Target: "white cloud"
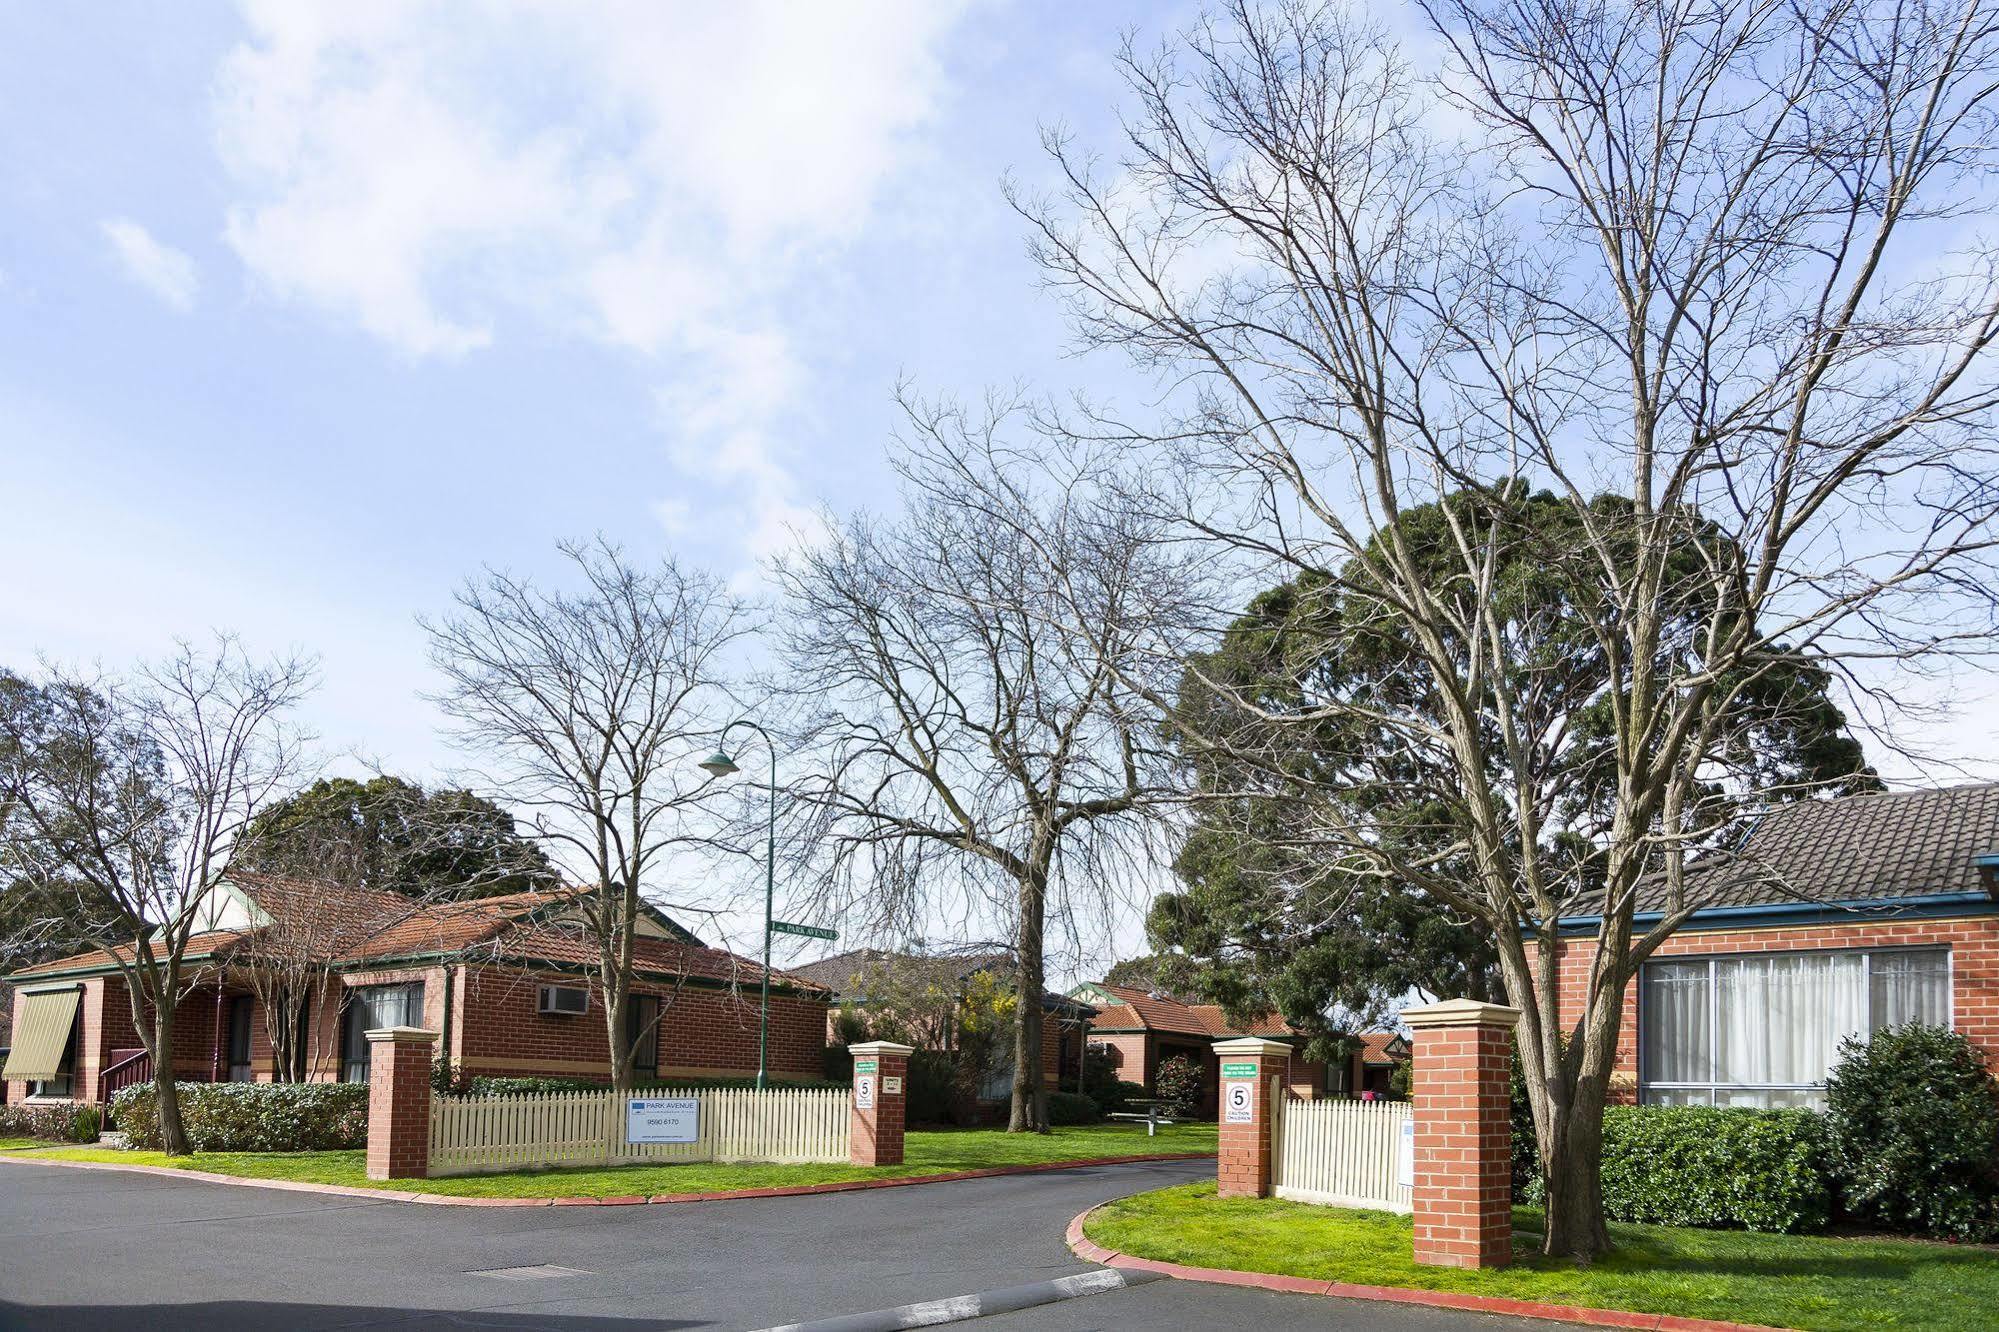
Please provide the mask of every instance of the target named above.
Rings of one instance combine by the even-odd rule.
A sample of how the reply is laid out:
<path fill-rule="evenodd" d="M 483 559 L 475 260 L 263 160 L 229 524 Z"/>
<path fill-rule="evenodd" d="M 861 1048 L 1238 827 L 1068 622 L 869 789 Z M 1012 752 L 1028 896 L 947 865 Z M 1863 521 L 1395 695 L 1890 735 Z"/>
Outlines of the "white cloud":
<path fill-rule="evenodd" d="M 685 471 L 737 489 L 756 547 L 799 516 L 776 426 L 801 403 L 807 377 L 791 344 L 799 289 L 857 234 L 903 166 L 942 92 L 937 49 L 962 7 L 954 0 L 882 0 L 874 4 L 664 3 L 634 0 L 580 7 L 553 0 L 434 7 L 364 2 L 325 7 L 247 0 L 248 37 L 229 54 L 216 81 L 216 144 L 239 190 L 225 227 L 228 241 L 266 293 L 328 311 L 412 357 L 467 355 L 523 322 L 634 354 L 659 377 L 674 459 Z"/>
<path fill-rule="evenodd" d="M 188 254 L 156 240 L 145 227 L 130 219 L 118 218 L 101 221 L 100 228 L 125 273 L 170 306 L 183 311 L 193 308 L 199 285 L 194 262 Z"/>

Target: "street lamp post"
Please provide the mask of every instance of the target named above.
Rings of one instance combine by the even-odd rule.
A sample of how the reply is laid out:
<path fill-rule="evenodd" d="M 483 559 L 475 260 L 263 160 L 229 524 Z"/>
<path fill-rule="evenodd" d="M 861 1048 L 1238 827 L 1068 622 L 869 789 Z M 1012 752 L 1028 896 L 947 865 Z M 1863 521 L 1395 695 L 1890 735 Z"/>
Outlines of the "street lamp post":
<path fill-rule="evenodd" d="M 765 917 L 764 921 L 759 1036 L 759 1058 L 756 1085 L 759 1091 L 767 1086 L 767 1064 L 772 927 L 774 899 L 775 790 L 776 760 L 775 745 L 768 733 L 756 723 L 745 718 L 730 722 L 719 737 L 717 750 L 698 765 L 717 778 L 731 776 L 740 770 L 725 748 L 729 733 L 739 725 L 753 730 L 764 739 L 770 756 L 769 807 L 767 824 Z"/>

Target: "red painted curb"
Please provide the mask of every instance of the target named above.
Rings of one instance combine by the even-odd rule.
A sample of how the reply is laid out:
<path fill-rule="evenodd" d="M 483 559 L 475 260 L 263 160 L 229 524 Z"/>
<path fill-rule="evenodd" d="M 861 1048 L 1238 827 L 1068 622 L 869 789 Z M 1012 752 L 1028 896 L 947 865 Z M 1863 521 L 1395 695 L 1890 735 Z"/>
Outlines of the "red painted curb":
<path fill-rule="evenodd" d="M 1109 1165 L 1213 1159 L 1212 1153 L 1143 1154 L 1008 1166 L 910 1176 L 841 1181 L 808 1185 L 619 1197 L 487 1198 L 235 1176 L 197 1170 L 131 1164 L 20 1157 L 0 1152 L 0 1162 L 128 1172 L 222 1184 L 451 1206 L 492 1207 L 548 1206 L 618 1206 L 683 1203 L 813 1195 L 1048 1172 Z"/>
<path fill-rule="evenodd" d="M 1071 1219 L 1064 1235 L 1068 1246 L 1082 1260 L 1115 1268 L 1152 1272 L 1183 1280 L 1294 1293 L 1474 1311 L 1592 1326 L 1643 1329 L 1649 1332 L 1783 1332 L 1765 1326 L 1678 1316 L 1542 1303 L 1456 1292 L 1364 1285 L 1243 1271 L 1189 1266 L 1135 1257 L 1104 1248 L 1088 1238 L 1083 1229 L 1089 1216 L 1105 1204 L 1097 1204 Z"/>

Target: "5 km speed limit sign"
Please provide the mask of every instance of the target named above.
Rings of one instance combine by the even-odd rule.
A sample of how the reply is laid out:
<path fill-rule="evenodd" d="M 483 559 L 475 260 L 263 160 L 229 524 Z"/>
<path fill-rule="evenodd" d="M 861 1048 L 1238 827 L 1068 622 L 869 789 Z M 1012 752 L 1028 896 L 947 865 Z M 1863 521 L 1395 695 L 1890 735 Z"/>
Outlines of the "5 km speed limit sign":
<path fill-rule="evenodd" d="M 1253 1123 L 1254 1095 L 1254 1084 L 1249 1082 L 1230 1082 L 1225 1084 L 1225 1123 Z"/>

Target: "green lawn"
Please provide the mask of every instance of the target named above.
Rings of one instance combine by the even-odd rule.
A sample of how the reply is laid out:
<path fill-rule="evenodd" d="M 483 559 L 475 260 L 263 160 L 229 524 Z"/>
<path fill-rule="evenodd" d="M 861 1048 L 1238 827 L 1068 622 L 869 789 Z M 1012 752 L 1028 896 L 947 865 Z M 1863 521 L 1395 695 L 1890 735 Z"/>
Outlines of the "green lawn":
<path fill-rule="evenodd" d="M 1141 1125 L 1110 1124 L 1060 1128 L 1047 1135 L 1011 1135 L 999 1130 L 915 1130 L 906 1134 L 904 1166 L 871 1169 L 844 1165 L 683 1165 L 551 1170 L 377 1183 L 365 1179 L 363 1154 L 358 1151 L 306 1153 L 220 1153 L 170 1158 L 159 1152 L 50 1147 L 29 1154 L 58 1159 L 170 1166 L 256 1178 L 297 1180 L 456 1195 L 504 1197 L 621 1196 L 789 1186 L 1150 1153 L 1214 1153 L 1216 1126 L 1191 1124 L 1162 1127 L 1157 1137 L 1148 1139 Z"/>
<path fill-rule="evenodd" d="M 1798 1329 L 1961 1329 L 1984 1324 L 1999 1308 L 1999 1251 L 1909 1241 L 1818 1238 L 1613 1224 L 1616 1251 L 1588 1269 L 1533 1254 L 1531 1240 L 1541 1223 L 1538 1212 L 1516 1211 L 1516 1261 L 1512 1267 L 1488 1272 L 1418 1267 L 1411 1258 L 1411 1221 L 1405 1216 L 1265 1200 L 1218 1200 L 1210 1183 L 1136 1194 L 1095 1212 L 1086 1232 L 1096 1243 L 1124 1253 L 1163 1261 L 1355 1283 L 1466 1292 L 1553 1303 L 1717 1319 Z"/>
<path fill-rule="evenodd" d="M 0 1151 L 10 1151 L 45 1146 L 46 1144 L 36 1139 L 23 1137 L 8 1137 L 0 1136 Z"/>

